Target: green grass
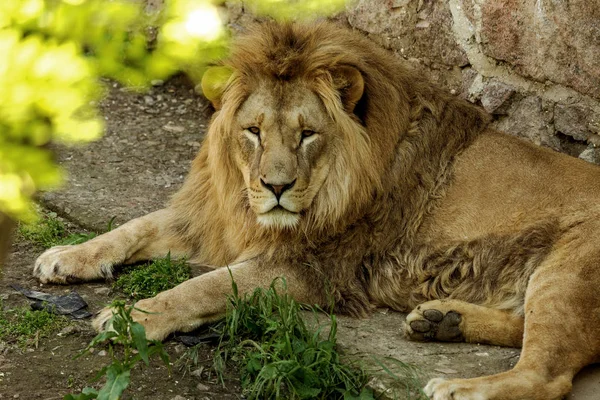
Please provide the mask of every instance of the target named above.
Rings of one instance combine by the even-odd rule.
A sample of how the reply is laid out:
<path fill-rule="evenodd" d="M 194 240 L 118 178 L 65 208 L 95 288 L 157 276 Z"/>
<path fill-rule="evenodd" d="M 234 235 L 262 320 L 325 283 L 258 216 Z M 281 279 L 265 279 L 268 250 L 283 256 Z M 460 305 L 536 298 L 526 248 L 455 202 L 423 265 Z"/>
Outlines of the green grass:
<path fill-rule="evenodd" d="M 36 341 L 41 337 L 45 337 L 54 332 L 58 331 L 68 325 L 69 321 L 66 317 L 53 314 L 45 310 L 34 311 L 27 308 L 20 308 L 9 310 L 4 310 L 0 301 L 0 341 L 9 342 L 15 342 L 21 345 L 26 345 Z"/>
<path fill-rule="evenodd" d="M 268 290 L 258 289 L 246 298 L 239 298 L 235 283 L 233 283 L 234 294 L 229 299 L 229 305 L 225 320 L 222 326 L 222 334 L 219 346 L 215 353 L 214 365 L 217 372 L 222 376 L 227 364 L 235 364 L 241 371 L 241 381 L 244 394 L 248 399 L 374 399 L 371 389 L 366 387 L 368 376 L 357 363 L 343 363 L 338 352 L 336 344 L 337 323 L 335 315 L 329 315 L 329 331 L 325 334 L 323 325 L 315 330 L 309 329 L 301 315 L 302 306 L 286 294 L 278 292 L 277 287 L 285 286 L 285 282 L 277 279 Z"/>
<path fill-rule="evenodd" d="M 367 385 L 371 377 L 375 376 L 393 383 L 385 397 L 415 400 L 428 399 L 422 391 L 423 381 L 421 372 L 415 367 L 396 359 L 387 357 L 383 361 L 371 356 L 368 368 L 363 362 L 349 360 L 341 357 L 336 344 L 337 324 L 335 315 L 327 313 L 328 323 L 319 325 L 315 314 L 315 322 L 307 325 L 304 318 L 311 313 L 300 312 L 309 308 L 314 313 L 324 311 L 300 305 L 278 288 L 285 287 L 285 280 L 276 280 L 268 290 L 257 289 L 250 295 L 242 298 L 238 295 L 236 284 L 232 283 L 234 294 L 229 298 L 226 319 L 211 328 L 220 334 L 220 342 L 213 356 L 213 368 L 222 381 L 226 370 L 240 372 L 243 395 L 249 399 L 359 399 L 364 400 L 378 398 Z M 198 356 L 201 344 L 191 348 L 176 362 L 183 368 L 199 364 Z"/>
<path fill-rule="evenodd" d="M 126 268 L 122 274 L 120 274 L 114 284 L 114 288 L 121 290 L 128 296 L 136 300 L 142 299 L 155 296 L 160 292 L 167 290 L 187 280 L 191 277 L 190 269 L 185 260 L 181 259 L 177 260 L 172 260 L 169 253 L 166 257 L 154 260 L 145 264 Z"/>
<path fill-rule="evenodd" d="M 97 233 L 77 233 L 69 232 L 65 225 L 58 217 L 56 213 L 52 212 L 45 213 L 47 214 L 42 214 L 39 220 L 30 224 L 19 224 L 18 231 L 18 235 L 25 240 L 35 243 L 45 248 L 48 248 L 59 245 L 73 245 L 85 242 L 97 236 Z M 113 217 L 108 224 L 108 231 L 112 230 Z"/>

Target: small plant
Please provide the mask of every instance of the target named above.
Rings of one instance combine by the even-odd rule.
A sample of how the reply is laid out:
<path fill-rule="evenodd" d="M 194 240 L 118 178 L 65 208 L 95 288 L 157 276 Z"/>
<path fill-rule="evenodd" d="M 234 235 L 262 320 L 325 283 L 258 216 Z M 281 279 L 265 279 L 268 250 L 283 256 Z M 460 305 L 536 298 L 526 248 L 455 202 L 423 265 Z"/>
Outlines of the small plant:
<path fill-rule="evenodd" d="M 151 262 L 138 266 L 127 268 L 125 272 L 118 277 L 114 284 L 114 288 L 122 290 L 128 296 L 136 300 L 152 297 L 163 291 L 171 288 L 187 280 L 191 277 L 190 269 L 185 260 L 173 260 L 169 254 L 164 258 L 155 259 Z"/>
<path fill-rule="evenodd" d="M 63 328 L 69 323 L 68 319 L 45 310 L 34 311 L 27 308 L 21 308 L 5 311 L 0 301 L 0 341 L 4 341 L 9 342 L 13 341 L 17 343 L 21 346 L 27 345 L 33 342 L 37 343 L 37 340 Z"/>
<path fill-rule="evenodd" d="M 83 388 L 82 393 L 75 395 L 71 394 L 65 395 L 64 400 L 88 400 L 92 399 L 105 400 L 118 400 L 130 383 L 130 371 L 142 361 L 148 366 L 150 358 L 157 354 L 168 367 L 169 365 L 169 358 L 160 341 L 147 341 L 144 326 L 132 320 L 131 313 L 135 306 L 127 307 L 123 301 L 114 300 L 111 305 L 114 314 L 108 323 L 112 329 L 100 333 L 91 341 L 87 347 L 78 357 L 88 352 L 93 347 L 107 345 L 111 360 L 111 364 L 107 365 L 98 372 L 96 379 L 106 376 L 106 384 L 98 391 L 89 387 Z M 123 350 L 116 353 L 113 346 L 120 345 Z M 135 309 L 143 312 L 143 310 Z"/>
<path fill-rule="evenodd" d="M 280 294 L 275 287 L 282 283 L 285 289 L 285 281 L 275 280 L 268 290 L 257 289 L 247 298 L 239 298 L 236 284 L 233 282 L 233 295 L 229 299 L 229 305 L 222 331 L 221 341 L 215 354 L 215 369 L 221 377 L 227 362 L 232 362 L 240 366 L 242 375 L 241 380 L 244 393 L 249 399 L 374 399 L 372 391 L 365 387 L 368 379 L 366 373 L 356 364 L 343 364 L 336 348 L 337 321 L 335 315 L 330 315 L 329 333 L 323 334 L 323 326 L 312 332 L 306 325 L 300 314 L 301 306 L 286 294 Z"/>

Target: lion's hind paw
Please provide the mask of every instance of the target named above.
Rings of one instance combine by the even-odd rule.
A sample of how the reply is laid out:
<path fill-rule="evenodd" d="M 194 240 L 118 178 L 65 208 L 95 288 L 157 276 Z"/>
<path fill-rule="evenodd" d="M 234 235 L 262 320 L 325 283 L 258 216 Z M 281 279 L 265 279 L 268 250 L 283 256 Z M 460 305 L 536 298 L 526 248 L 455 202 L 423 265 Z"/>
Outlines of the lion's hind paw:
<path fill-rule="evenodd" d="M 407 316 L 404 330 L 405 336 L 411 340 L 423 341 L 430 340 L 448 341 L 453 342 L 460 341 L 464 341 L 464 336 L 459 326 L 462 320 L 461 314 L 452 310 L 444 310 L 443 304 L 440 300 L 429 301 L 418 306 Z"/>

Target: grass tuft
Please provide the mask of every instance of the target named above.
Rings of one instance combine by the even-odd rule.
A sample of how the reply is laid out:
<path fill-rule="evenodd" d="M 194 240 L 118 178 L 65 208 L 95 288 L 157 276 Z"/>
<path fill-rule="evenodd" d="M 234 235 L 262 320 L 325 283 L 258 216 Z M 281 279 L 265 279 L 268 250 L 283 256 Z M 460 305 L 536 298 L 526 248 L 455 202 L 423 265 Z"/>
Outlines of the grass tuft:
<path fill-rule="evenodd" d="M 277 286 L 285 288 L 285 281 L 275 280 L 268 290 L 257 289 L 249 296 L 240 298 L 234 281 L 233 285 L 233 295 L 229 299 L 229 305 L 222 331 L 221 341 L 215 355 L 215 369 L 221 377 L 227 363 L 233 363 L 241 369 L 241 381 L 244 394 L 248 399 L 374 399 L 372 391 L 366 387 L 368 376 L 357 364 L 342 364 L 336 345 L 337 322 L 335 315 L 330 315 L 329 332 L 325 334 L 322 326 L 314 331 L 307 327 L 300 313 L 302 307 L 287 294 L 278 292 Z"/>
<path fill-rule="evenodd" d="M 20 345 L 24 346 L 36 341 L 41 337 L 45 337 L 54 332 L 58 331 L 68 325 L 69 321 L 66 317 L 53 314 L 45 310 L 34 311 L 27 308 L 20 308 L 9 310 L 4 310 L 0 301 L 0 341 L 11 342 L 15 342 Z"/>
<path fill-rule="evenodd" d="M 51 212 L 42 215 L 39 220 L 33 223 L 29 224 L 20 223 L 18 229 L 19 236 L 25 240 L 35 243 L 45 248 L 61 245 L 74 245 L 83 243 L 96 237 L 97 233 L 73 233 L 69 232 L 62 221 L 58 217 L 56 213 Z M 108 224 L 108 231 L 112 230 L 113 217 Z"/>
<path fill-rule="evenodd" d="M 145 264 L 132 267 L 127 267 L 114 283 L 114 287 L 121 290 L 128 296 L 136 300 L 147 298 L 155 296 L 160 292 L 170 289 L 179 284 L 187 280 L 191 277 L 190 269 L 185 260 L 181 259 L 174 261 L 169 254 L 164 258 L 156 259 L 151 262 Z"/>

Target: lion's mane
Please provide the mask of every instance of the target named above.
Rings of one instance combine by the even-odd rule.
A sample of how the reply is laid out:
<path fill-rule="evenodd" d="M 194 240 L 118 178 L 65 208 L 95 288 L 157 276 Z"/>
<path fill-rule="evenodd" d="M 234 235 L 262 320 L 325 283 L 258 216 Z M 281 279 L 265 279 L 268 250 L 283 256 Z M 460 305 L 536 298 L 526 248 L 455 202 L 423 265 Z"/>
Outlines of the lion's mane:
<path fill-rule="evenodd" d="M 326 22 L 311 25 L 264 23 L 251 27 L 236 40 L 231 55 L 223 64 L 235 70 L 222 97 L 222 108 L 216 111 L 201 150 L 183 187 L 174 198 L 171 206 L 176 212 L 174 224 L 178 235 L 197 249 L 197 259 L 215 265 L 222 265 L 263 253 L 272 253 L 288 241 L 289 232 L 274 232 L 258 225 L 245 197 L 243 180 L 230 152 L 231 125 L 236 111 L 262 78 L 277 81 L 306 80 L 319 97 L 343 136 L 335 155 L 336 161 L 319 193 L 298 228 L 305 243 L 325 249 L 329 246 L 349 246 L 349 253 L 361 251 L 373 252 L 410 244 L 422 220 L 439 196 L 451 171 L 451 160 L 488 124 L 488 117 L 477 108 L 434 87 L 415 71 L 359 34 Z M 332 71 L 341 66 L 357 68 L 364 80 L 364 92 L 353 113 L 347 113 L 343 105 L 343 94 L 336 90 Z M 348 282 L 358 279 L 357 266 L 346 266 L 339 259 L 339 271 L 326 272 L 333 283 L 348 287 L 365 303 L 364 284 Z M 355 258 L 362 259 L 366 254 L 350 254 Z"/>

